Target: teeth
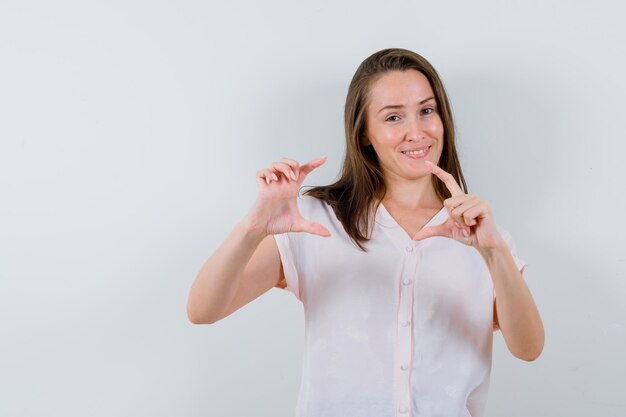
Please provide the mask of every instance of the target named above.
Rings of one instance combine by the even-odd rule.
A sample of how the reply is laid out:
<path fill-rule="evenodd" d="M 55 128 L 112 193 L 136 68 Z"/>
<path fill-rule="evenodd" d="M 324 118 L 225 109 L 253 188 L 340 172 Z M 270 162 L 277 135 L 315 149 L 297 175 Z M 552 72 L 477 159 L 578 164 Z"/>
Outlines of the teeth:
<path fill-rule="evenodd" d="M 408 155 L 420 155 L 424 153 L 429 149 L 427 148 L 426 148 L 419 151 L 409 151 L 401 152 Z"/>

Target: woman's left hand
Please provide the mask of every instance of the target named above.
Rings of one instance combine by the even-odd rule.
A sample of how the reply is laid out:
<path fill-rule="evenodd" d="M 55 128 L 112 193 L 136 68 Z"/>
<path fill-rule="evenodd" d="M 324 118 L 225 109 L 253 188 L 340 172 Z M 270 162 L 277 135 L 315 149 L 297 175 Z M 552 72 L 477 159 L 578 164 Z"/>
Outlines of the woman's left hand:
<path fill-rule="evenodd" d="M 419 240 L 435 236 L 441 236 L 451 238 L 467 245 L 475 247 L 478 251 L 494 249 L 503 243 L 503 239 L 497 229 L 491 206 L 485 201 L 472 194 L 465 194 L 452 175 L 429 161 L 424 161 L 427 166 L 446 186 L 450 191 L 452 196 L 444 201 L 444 206 L 448 209 L 449 217 L 442 225 L 424 227 L 412 239 Z"/>

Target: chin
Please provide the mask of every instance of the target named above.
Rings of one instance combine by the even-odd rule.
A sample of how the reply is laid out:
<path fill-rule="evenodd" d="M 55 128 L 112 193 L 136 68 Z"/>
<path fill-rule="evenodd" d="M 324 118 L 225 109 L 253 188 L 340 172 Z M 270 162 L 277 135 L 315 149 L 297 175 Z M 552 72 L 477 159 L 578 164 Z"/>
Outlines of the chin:
<path fill-rule="evenodd" d="M 410 178 L 413 179 L 418 179 L 431 175 L 431 171 L 429 169 L 425 168 L 421 169 L 412 171 L 409 175 Z"/>

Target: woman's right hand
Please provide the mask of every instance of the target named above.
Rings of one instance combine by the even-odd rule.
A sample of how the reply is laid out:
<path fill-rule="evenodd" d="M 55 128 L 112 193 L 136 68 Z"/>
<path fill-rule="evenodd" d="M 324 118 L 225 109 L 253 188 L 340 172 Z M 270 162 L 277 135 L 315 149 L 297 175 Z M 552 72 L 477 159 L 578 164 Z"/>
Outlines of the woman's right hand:
<path fill-rule="evenodd" d="M 326 161 L 326 157 L 321 157 L 313 160 L 303 165 L 292 159 L 283 158 L 278 162 L 272 163 L 271 167 L 258 171 L 256 175 L 259 193 L 257 199 L 248 215 L 248 221 L 251 229 L 258 231 L 264 235 L 277 234 L 289 232 L 305 232 L 327 237 L 331 235 L 324 226 L 304 219 L 300 213 L 297 203 L 300 188 L 307 175 Z"/>

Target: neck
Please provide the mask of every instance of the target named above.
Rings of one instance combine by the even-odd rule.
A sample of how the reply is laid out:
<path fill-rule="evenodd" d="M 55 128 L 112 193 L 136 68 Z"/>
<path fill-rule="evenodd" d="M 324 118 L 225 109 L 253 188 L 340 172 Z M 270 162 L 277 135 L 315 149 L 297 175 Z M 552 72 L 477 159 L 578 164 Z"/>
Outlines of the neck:
<path fill-rule="evenodd" d="M 385 181 L 387 189 L 386 195 L 381 202 L 388 203 L 402 210 L 418 210 L 436 208 L 441 208 L 443 203 L 439 198 L 432 183 L 432 173 L 415 180 L 408 180 L 391 176 L 388 176 Z"/>

